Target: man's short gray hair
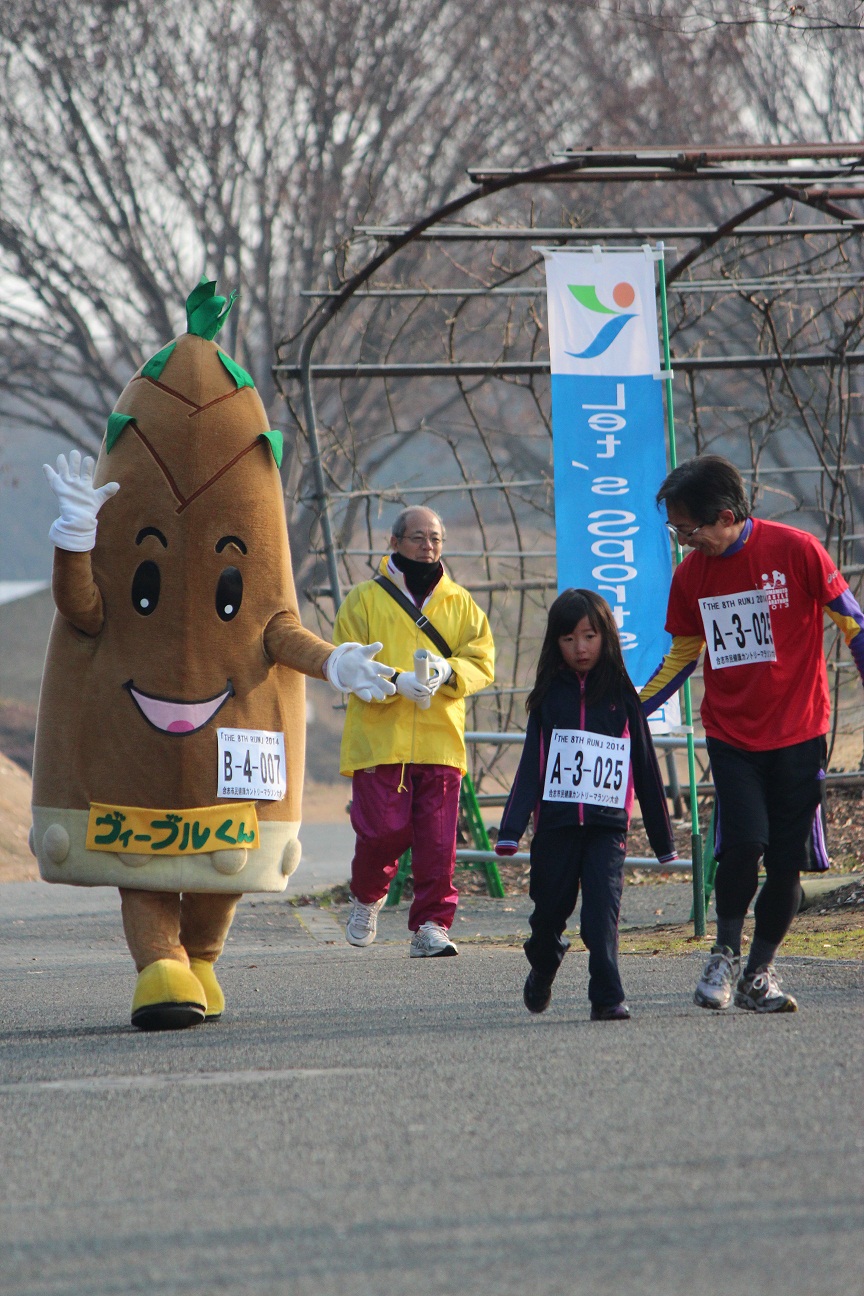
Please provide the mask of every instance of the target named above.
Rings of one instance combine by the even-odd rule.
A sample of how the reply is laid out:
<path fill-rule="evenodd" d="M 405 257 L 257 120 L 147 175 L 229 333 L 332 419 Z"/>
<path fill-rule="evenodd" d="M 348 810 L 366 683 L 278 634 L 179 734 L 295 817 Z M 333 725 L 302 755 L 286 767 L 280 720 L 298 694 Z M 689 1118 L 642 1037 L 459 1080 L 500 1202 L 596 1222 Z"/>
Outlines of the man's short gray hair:
<path fill-rule="evenodd" d="M 391 527 L 391 535 L 396 539 L 402 539 L 406 533 L 408 516 L 419 509 L 423 509 L 433 514 L 439 525 L 441 532 L 442 540 L 446 538 L 446 531 L 440 516 L 432 509 L 424 505 L 413 505 L 405 508 L 398 514 Z"/>

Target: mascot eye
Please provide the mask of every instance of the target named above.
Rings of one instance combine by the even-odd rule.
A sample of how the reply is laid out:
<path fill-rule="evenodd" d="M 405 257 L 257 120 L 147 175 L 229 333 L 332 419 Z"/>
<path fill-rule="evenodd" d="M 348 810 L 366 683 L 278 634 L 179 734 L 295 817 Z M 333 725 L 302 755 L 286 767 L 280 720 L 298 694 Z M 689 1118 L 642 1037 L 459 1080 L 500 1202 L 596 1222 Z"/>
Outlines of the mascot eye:
<path fill-rule="evenodd" d="M 159 568 L 156 563 L 148 560 L 139 565 L 133 578 L 132 587 L 132 600 L 135 610 L 144 616 L 149 616 L 155 609 L 159 600 L 161 580 Z"/>
<path fill-rule="evenodd" d="M 241 573 L 236 567 L 228 567 L 223 570 L 219 578 L 216 591 L 216 610 L 219 617 L 224 621 L 230 621 L 235 617 L 240 608 L 243 592 L 243 582 Z"/>

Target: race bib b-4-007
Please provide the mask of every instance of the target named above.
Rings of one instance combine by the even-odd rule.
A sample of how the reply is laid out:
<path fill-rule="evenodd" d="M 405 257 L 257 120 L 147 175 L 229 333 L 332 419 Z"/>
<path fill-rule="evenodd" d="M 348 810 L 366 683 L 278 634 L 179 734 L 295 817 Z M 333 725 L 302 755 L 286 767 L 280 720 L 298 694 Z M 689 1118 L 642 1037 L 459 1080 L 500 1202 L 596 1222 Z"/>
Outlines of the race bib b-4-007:
<path fill-rule="evenodd" d="M 772 629 L 768 593 L 763 590 L 750 590 L 713 598 L 703 598 L 699 600 L 709 658 L 712 668 L 717 670 L 739 665 L 777 661 Z"/>
<path fill-rule="evenodd" d="M 629 773 L 630 737 L 614 737 L 589 731 L 553 729 L 547 761 L 543 799 L 552 802 L 570 802 L 625 809 Z"/>
<path fill-rule="evenodd" d="M 224 798 L 250 800 L 282 800 L 286 793 L 286 759 L 284 734 L 279 731 L 251 730 L 228 728 L 218 728 L 217 797 Z"/>

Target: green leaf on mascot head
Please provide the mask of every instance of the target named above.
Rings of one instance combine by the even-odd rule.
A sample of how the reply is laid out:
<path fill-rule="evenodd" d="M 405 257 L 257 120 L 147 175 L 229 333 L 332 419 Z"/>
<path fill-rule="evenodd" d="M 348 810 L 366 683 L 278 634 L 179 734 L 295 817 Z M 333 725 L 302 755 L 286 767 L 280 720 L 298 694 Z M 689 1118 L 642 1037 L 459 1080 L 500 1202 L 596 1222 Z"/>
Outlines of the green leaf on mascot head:
<path fill-rule="evenodd" d="M 107 423 L 106 434 L 106 452 L 110 453 L 122 433 L 128 424 L 136 421 L 134 416 L 115 412 L 109 415 Z"/>
<path fill-rule="evenodd" d="M 176 346 L 176 342 L 172 342 L 158 352 L 148 360 L 141 370 L 141 376 L 156 381 L 160 378 L 170 357 Z"/>
<path fill-rule="evenodd" d="M 218 353 L 219 359 L 234 381 L 238 390 L 244 387 L 248 387 L 254 389 L 254 382 L 252 378 L 240 365 L 219 348 Z"/>
<path fill-rule="evenodd" d="M 270 430 L 260 434 L 260 439 L 264 439 L 269 445 L 273 455 L 277 468 L 281 468 L 283 453 L 284 441 L 283 432 L 276 430 Z"/>
<path fill-rule="evenodd" d="M 221 328 L 231 309 L 237 296 L 237 290 L 233 291 L 229 298 L 216 295 L 216 281 L 211 281 L 202 275 L 202 279 L 186 299 L 187 329 L 189 333 L 212 341 Z"/>

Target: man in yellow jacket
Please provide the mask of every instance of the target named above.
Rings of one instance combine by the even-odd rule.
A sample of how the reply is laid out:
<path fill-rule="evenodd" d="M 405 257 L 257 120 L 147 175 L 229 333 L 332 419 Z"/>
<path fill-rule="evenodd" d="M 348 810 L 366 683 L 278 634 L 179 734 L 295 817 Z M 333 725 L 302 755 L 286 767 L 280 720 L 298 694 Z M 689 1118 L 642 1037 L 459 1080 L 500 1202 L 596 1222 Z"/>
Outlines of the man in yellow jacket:
<path fill-rule="evenodd" d="M 415 896 L 409 914 L 412 958 L 458 954 L 449 936 L 458 898 L 453 883 L 460 782 L 466 767 L 464 698 L 490 684 L 494 676 L 494 645 L 486 617 L 468 593 L 445 573 L 441 559 L 445 531 L 438 515 L 426 507 L 405 508 L 393 523 L 389 556 L 382 558 L 377 576 L 354 587 L 339 610 L 334 629 L 334 643 L 381 641 L 380 658 L 396 668 L 392 680 L 397 692 L 380 703 L 349 698 L 340 759 L 341 774 L 353 777 L 351 822 L 356 834 L 351 883 L 352 908 L 345 931 L 348 942 L 363 947 L 374 941 L 379 913 L 402 853 L 411 846 Z M 414 653 L 419 649 L 428 650 L 428 683 L 415 673 Z"/>

